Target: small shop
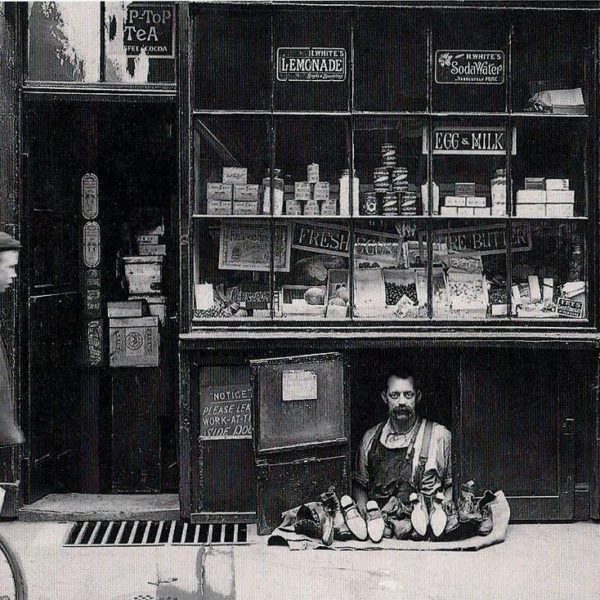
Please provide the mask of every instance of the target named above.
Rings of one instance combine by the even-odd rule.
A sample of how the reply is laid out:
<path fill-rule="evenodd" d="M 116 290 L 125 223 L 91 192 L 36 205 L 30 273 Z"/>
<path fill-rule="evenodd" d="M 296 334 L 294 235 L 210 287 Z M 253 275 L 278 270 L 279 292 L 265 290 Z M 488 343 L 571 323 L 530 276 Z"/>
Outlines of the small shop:
<path fill-rule="evenodd" d="M 598 271 L 598 10 L 592 3 L 389 3 L 253 2 L 32 4 L 17 10 L 23 61 L 20 226 L 27 254 L 21 293 L 21 410 L 30 442 L 23 468 L 25 506 L 51 493 L 178 494 L 177 513 L 194 523 L 256 523 L 260 534 L 272 533 L 289 509 L 320 500 L 333 486 L 338 498 L 353 494 L 357 455 L 365 433 L 389 417 L 383 397 L 390 375 L 409 372 L 419 393 L 418 418 L 435 422 L 451 434 L 451 491 L 456 502 L 467 487 L 478 500 L 488 490 L 503 492 L 513 522 L 586 520 L 600 518 Z"/>

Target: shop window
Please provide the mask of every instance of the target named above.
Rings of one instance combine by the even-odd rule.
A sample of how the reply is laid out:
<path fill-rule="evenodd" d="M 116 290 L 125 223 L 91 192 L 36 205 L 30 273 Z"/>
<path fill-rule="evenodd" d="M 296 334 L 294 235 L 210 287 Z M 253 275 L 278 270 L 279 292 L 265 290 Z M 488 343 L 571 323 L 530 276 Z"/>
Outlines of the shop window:
<path fill-rule="evenodd" d="M 433 96 L 432 103 L 434 111 L 445 111 L 460 112 L 468 111 L 487 112 L 504 112 L 506 108 L 506 101 L 508 58 L 508 27 L 502 12 L 482 12 L 457 15 L 454 11 L 445 11 L 440 13 L 435 23 L 433 33 Z"/>
<path fill-rule="evenodd" d="M 239 110 L 269 110 L 271 100 L 271 18 L 268 14 L 259 12 L 253 7 L 244 11 L 223 11 L 204 10 L 195 17 L 194 37 L 196 52 L 195 57 L 195 107 L 200 109 Z"/>
<path fill-rule="evenodd" d="M 360 111 L 425 111 L 427 107 L 427 22 L 413 13 L 387 9 L 381 11 L 362 15 L 355 21 L 354 34 L 354 109 Z"/>
<path fill-rule="evenodd" d="M 351 35 L 349 14 L 336 9 L 328 11 L 307 9 L 302 11 L 276 13 L 274 17 L 273 46 L 273 59 L 275 63 L 274 96 L 274 109 L 282 111 L 345 111 L 349 109 L 351 50 Z"/>
<path fill-rule="evenodd" d="M 29 49 L 28 76 L 30 80 L 43 81 L 100 82 L 100 21 L 101 8 L 99 2 L 30 2 L 28 14 L 29 38 Z"/>

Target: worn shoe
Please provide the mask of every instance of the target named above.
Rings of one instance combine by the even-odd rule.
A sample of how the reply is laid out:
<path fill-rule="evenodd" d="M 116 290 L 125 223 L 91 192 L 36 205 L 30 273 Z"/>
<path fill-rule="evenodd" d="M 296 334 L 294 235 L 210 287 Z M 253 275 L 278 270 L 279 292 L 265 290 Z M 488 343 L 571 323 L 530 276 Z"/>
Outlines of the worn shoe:
<path fill-rule="evenodd" d="M 347 526 L 342 513 L 339 499 L 335 491 L 335 487 L 331 486 L 327 492 L 321 494 L 321 498 L 323 506 L 327 512 L 333 517 L 334 539 L 341 541 L 347 541 L 352 539 L 352 534 Z"/>
<path fill-rule="evenodd" d="M 367 526 L 354 501 L 350 496 L 344 495 L 340 500 L 340 507 L 346 523 L 349 529 L 357 539 L 363 541 L 367 540 L 368 536 Z"/>
<path fill-rule="evenodd" d="M 474 521 L 478 522 L 482 522 L 482 516 L 480 511 L 474 501 L 474 482 L 471 480 L 461 486 L 461 496 L 458 502 L 459 520 L 462 523 L 470 522 Z"/>
<path fill-rule="evenodd" d="M 423 494 L 418 494 L 413 492 L 410 497 L 410 502 L 413 507 L 411 514 L 411 521 L 413 529 L 421 536 L 425 536 L 429 523 L 429 516 L 427 511 Z"/>
<path fill-rule="evenodd" d="M 380 509 L 376 501 L 371 500 L 366 503 L 366 521 L 368 536 L 375 543 L 379 543 L 383 536 L 385 525 Z"/>
<path fill-rule="evenodd" d="M 323 532 L 320 520 L 316 513 L 304 504 L 298 509 L 294 526 L 294 530 L 297 534 L 304 535 L 311 538 L 317 539 L 321 539 Z"/>
<path fill-rule="evenodd" d="M 429 516 L 429 520 L 434 537 L 439 538 L 444 533 L 447 524 L 448 518 L 443 505 L 445 498 L 443 493 L 439 492 L 431 498 L 431 510 Z"/>
<path fill-rule="evenodd" d="M 325 511 L 321 520 L 321 540 L 325 546 L 329 546 L 333 543 L 334 537 L 334 522 L 332 516 Z"/>
<path fill-rule="evenodd" d="M 389 522 L 392 524 L 394 536 L 396 539 L 401 540 L 409 539 L 413 531 L 412 524 L 410 518 L 404 517 L 405 518 L 389 519 Z"/>
<path fill-rule="evenodd" d="M 481 512 L 483 518 L 477 529 L 477 534 L 481 536 L 486 536 L 490 534 L 493 528 L 493 522 L 492 511 L 488 506 L 484 506 Z"/>
<path fill-rule="evenodd" d="M 459 517 L 457 509 L 455 503 L 451 500 L 446 500 L 445 505 L 445 510 L 447 517 L 447 521 L 444 532 L 446 535 L 457 529 L 459 525 Z"/>
<path fill-rule="evenodd" d="M 495 500 L 496 496 L 494 493 L 489 490 L 485 490 L 484 494 L 480 499 L 478 503 L 478 508 L 481 510 L 494 500 Z"/>

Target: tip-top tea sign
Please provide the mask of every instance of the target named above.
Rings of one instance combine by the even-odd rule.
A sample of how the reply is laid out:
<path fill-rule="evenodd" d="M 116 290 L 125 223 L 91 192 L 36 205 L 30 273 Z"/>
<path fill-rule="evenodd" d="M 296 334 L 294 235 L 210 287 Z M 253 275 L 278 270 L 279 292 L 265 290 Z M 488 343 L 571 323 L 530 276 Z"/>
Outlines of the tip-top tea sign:
<path fill-rule="evenodd" d="M 437 50 L 435 57 L 435 83 L 440 84 L 457 84 L 500 85 L 505 82 L 505 53 L 501 50 Z"/>
<path fill-rule="evenodd" d="M 128 4 L 123 26 L 123 43 L 127 56 L 139 56 L 143 50 L 147 56 L 154 58 L 173 58 L 175 47 L 174 42 L 175 36 L 174 32 L 175 24 L 174 6 L 168 3 L 150 2 L 133 2 Z"/>
<path fill-rule="evenodd" d="M 346 80 L 347 64 L 347 54 L 345 49 L 339 48 L 294 47 L 277 48 L 277 80 L 284 82 L 290 81 L 305 82 L 340 82 Z"/>

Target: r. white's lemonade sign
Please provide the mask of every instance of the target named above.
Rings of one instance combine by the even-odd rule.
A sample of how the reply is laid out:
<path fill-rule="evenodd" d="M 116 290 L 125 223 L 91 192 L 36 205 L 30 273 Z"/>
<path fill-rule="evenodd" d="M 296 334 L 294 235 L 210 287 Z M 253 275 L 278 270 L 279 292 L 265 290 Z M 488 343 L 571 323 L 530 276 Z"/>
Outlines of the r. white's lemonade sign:
<path fill-rule="evenodd" d="M 339 82 L 345 80 L 347 69 L 346 50 L 341 48 L 293 47 L 283 47 L 277 49 L 277 80 L 284 82 L 292 81 L 309 82 Z"/>
<path fill-rule="evenodd" d="M 435 57 L 435 83 L 440 84 L 462 84 L 499 85 L 505 82 L 505 53 L 501 50 L 437 50 Z"/>

